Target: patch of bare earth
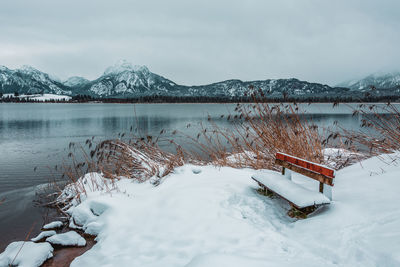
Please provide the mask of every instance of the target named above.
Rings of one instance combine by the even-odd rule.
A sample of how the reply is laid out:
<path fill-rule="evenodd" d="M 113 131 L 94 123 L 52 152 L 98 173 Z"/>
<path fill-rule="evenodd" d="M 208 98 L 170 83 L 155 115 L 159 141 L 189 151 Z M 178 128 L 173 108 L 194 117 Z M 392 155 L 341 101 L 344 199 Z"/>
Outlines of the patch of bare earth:
<path fill-rule="evenodd" d="M 53 257 L 45 262 L 42 266 L 45 267 L 69 267 L 72 261 L 77 257 L 83 254 L 94 246 L 96 242 L 94 241 L 95 237 L 93 236 L 84 235 L 83 237 L 85 238 L 87 243 L 86 246 L 82 247 L 61 247 L 54 246 L 54 248 Z"/>

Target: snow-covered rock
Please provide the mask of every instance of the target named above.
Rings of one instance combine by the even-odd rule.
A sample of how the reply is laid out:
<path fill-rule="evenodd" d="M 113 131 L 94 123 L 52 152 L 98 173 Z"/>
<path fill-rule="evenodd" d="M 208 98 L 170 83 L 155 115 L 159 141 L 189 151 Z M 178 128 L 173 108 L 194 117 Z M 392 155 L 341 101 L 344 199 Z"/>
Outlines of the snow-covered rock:
<path fill-rule="evenodd" d="M 70 231 L 65 233 L 59 234 L 57 234 L 47 238 L 46 241 L 54 245 L 69 246 L 85 246 L 86 244 L 86 240 L 80 235 L 74 231 Z"/>
<path fill-rule="evenodd" d="M 43 226 L 42 228 L 47 230 L 50 229 L 55 229 L 59 228 L 63 226 L 63 222 L 59 221 L 54 221 L 52 222 L 51 222 Z"/>
<path fill-rule="evenodd" d="M 4 252 L 0 254 L 0 267 L 16 266 L 23 267 L 37 267 L 42 265 L 45 261 L 53 256 L 53 248 L 48 242 L 40 243 L 17 241 L 19 242 L 14 242 L 8 245 Z"/>
<path fill-rule="evenodd" d="M 53 230 L 49 231 L 44 231 L 42 232 L 34 238 L 30 239 L 32 240 L 30 241 L 37 242 L 48 237 L 55 235 L 57 233 Z"/>
<path fill-rule="evenodd" d="M 86 224 L 85 225 L 84 230 L 86 234 L 97 236 L 103 228 L 104 226 L 105 225 L 99 222 L 95 221 L 94 222 L 90 222 Z"/>

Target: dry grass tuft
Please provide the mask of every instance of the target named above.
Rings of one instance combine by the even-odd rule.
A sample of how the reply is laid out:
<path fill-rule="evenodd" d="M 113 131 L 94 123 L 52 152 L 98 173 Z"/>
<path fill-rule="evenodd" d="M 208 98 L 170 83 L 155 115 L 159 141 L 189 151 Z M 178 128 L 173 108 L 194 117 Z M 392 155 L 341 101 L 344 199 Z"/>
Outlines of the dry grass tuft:
<path fill-rule="evenodd" d="M 362 114 L 361 126 L 366 130 L 361 132 L 356 132 L 346 131 L 346 136 L 350 142 L 358 144 L 358 145 L 368 149 L 371 155 L 379 155 L 383 153 L 389 153 L 400 150 L 400 110 L 394 105 L 390 103 L 384 106 L 380 105 L 369 105 L 363 104 L 359 105 L 358 109 L 354 110 L 354 115 Z"/>
<path fill-rule="evenodd" d="M 273 105 L 266 103 L 260 98 L 254 96 L 254 104 L 238 104 L 235 110 L 236 114 L 227 116 L 227 120 L 232 120 L 233 129 L 220 129 L 215 123 L 211 122 L 212 126 L 209 130 L 203 129 L 197 137 L 197 148 L 215 164 L 221 166 L 229 166 L 237 168 L 249 167 L 256 169 L 276 169 L 274 162 L 276 152 L 282 152 L 306 159 L 318 163 L 324 163 L 323 150 L 323 143 L 324 139 L 318 130 L 318 127 L 301 117 L 302 113 L 298 108 L 296 104 L 292 105 L 285 105 L 283 104 Z"/>
<path fill-rule="evenodd" d="M 55 201 L 49 203 L 64 212 L 69 205 L 72 199 L 79 202 L 87 195 L 88 191 L 102 191 L 111 193 L 119 190 L 114 182 L 122 178 L 134 179 L 139 182 L 145 181 L 151 178 L 156 178 L 152 181 L 158 184 L 158 180 L 167 175 L 177 167 L 184 165 L 187 161 L 186 155 L 178 145 L 176 148 L 176 153 L 167 152 L 159 148 L 157 143 L 151 141 L 150 138 L 133 138 L 126 142 L 119 139 L 103 141 L 94 146 L 94 138 L 86 140 L 86 146 L 89 148 L 94 147 L 91 151 L 75 144 L 71 143 L 69 148 L 75 152 L 69 152 L 70 164 L 63 164 L 63 177 L 69 181 L 68 185 L 57 187 L 58 194 Z M 105 180 L 100 180 L 95 173 L 101 173 Z M 85 160 L 79 161 L 75 155 L 78 153 Z"/>
<path fill-rule="evenodd" d="M 131 140 L 127 143 L 120 140 L 109 140 L 101 142 L 95 150 L 97 160 L 96 165 L 99 171 L 109 178 L 114 178 L 122 176 L 140 181 L 144 181 L 154 176 L 161 178 L 170 173 L 176 166 L 182 166 L 185 162 L 185 155 L 181 149 L 178 146 L 175 154 L 164 151 L 156 144 L 144 141 L 138 138 L 134 142 Z"/>

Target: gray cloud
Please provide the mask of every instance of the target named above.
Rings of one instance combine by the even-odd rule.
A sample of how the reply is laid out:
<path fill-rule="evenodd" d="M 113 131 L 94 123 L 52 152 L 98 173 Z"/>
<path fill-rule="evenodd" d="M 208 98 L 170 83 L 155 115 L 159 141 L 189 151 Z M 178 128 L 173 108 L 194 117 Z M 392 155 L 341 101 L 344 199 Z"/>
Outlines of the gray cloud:
<path fill-rule="evenodd" d="M 121 59 L 126 59 L 135 64 L 147 65 L 152 71 L 183 84 L 203 84 L 233 78 L 248 80 L 295 77 L 301 79 L 331 84 L 363 76 L 372 72 L 399 70 L 400 54 L 398 47 L 400 40 L 400 19 L 398 15 L 400 1 L 396 0 L 284 0 L 280 1 L 254 0 L 243 1 L 229 0 L 132 1 L 80 0 L 61 1 L 49 0 L 2 0 L 0 6 L 0 64 L 14 68 L 27 64 L 63 78 L 74 75 L 81 75 L 92 79 L 98 77 L 106 67 Z"/>

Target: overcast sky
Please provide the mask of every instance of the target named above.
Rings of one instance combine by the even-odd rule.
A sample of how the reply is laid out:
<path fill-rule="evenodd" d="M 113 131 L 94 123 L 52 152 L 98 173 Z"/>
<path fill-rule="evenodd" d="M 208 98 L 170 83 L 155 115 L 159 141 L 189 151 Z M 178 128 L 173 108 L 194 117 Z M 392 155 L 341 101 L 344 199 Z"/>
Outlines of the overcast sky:
<path fill-rule="evenodd" d="M 400 0 L 240 0 L 203 0 L 199 1 L 183 0 L 143 0 L 137 1 L 129 0 L 0 0 L 0 64 L 13 68 L 30 65 L 64 79 L 70 76 L 77 75 L 92 79 L 101 75 L 106 68 L 122 58 L 135 64 L 148 66 L 151 71 L 182 84 L 192 85 L 209 83 L 234 78 L 249 80 L 291 77 L 333 85 L 339 82 L 360 77 L 375 72 L 400 71 Z"/>

